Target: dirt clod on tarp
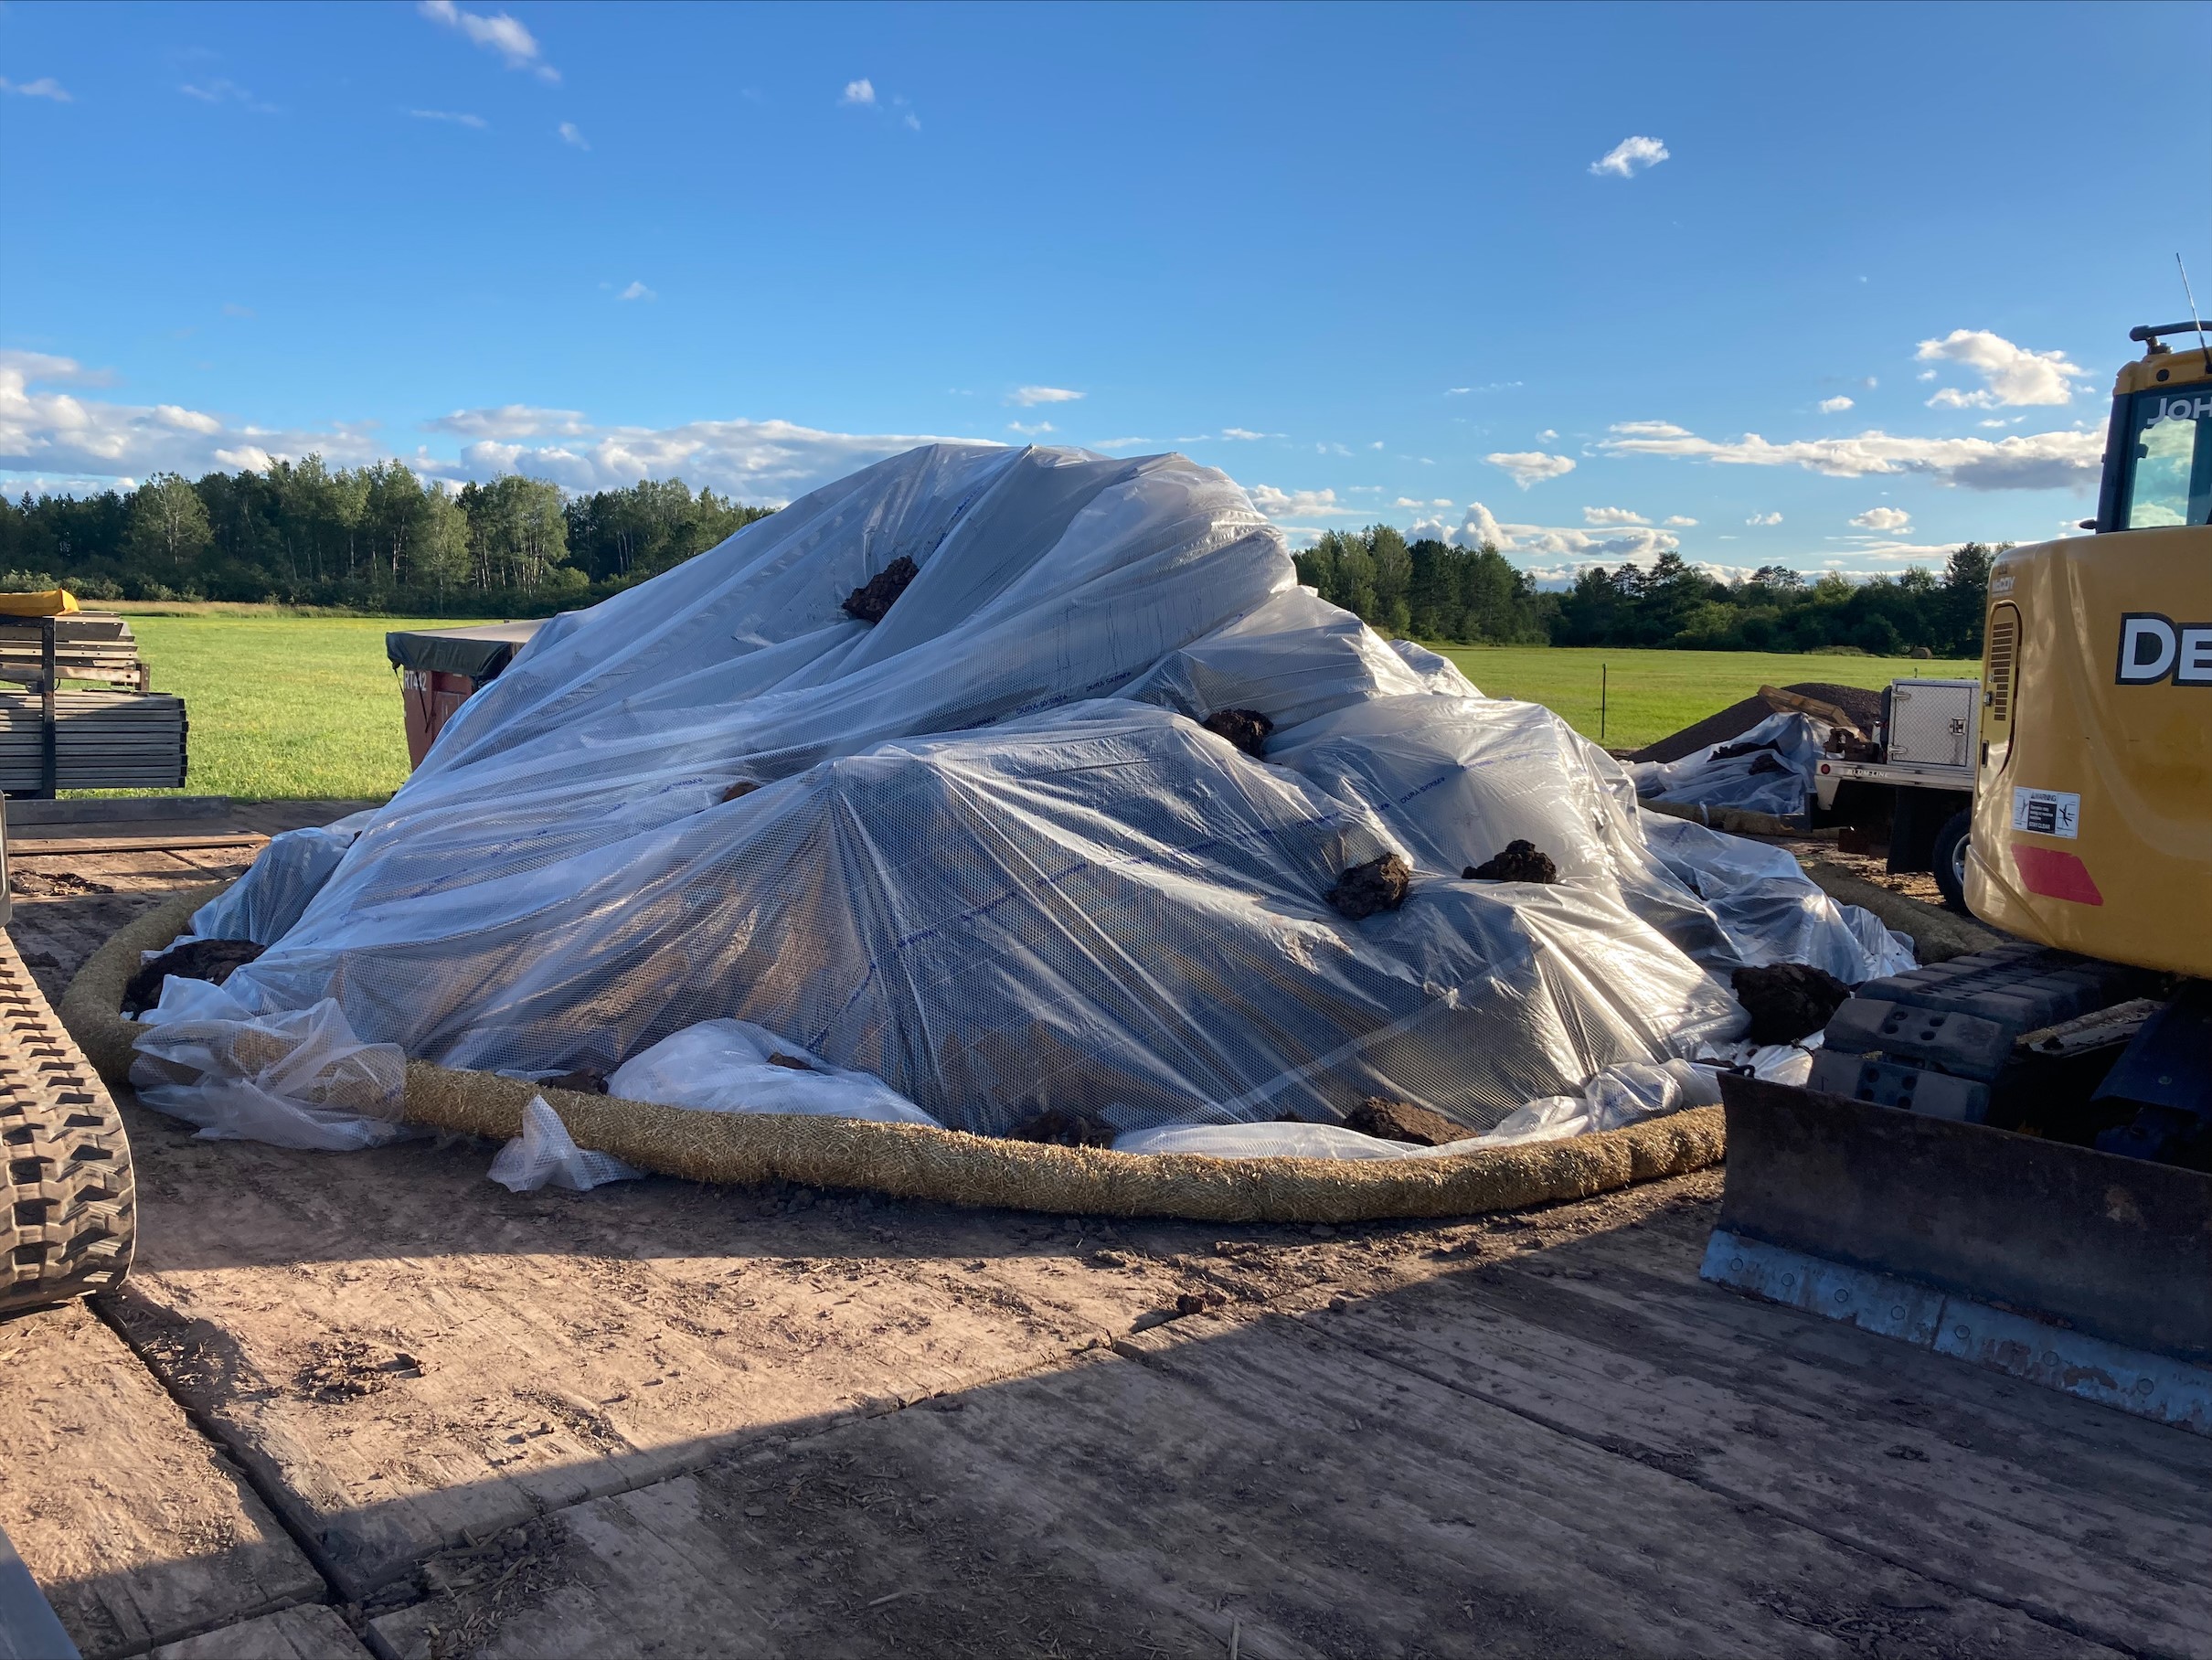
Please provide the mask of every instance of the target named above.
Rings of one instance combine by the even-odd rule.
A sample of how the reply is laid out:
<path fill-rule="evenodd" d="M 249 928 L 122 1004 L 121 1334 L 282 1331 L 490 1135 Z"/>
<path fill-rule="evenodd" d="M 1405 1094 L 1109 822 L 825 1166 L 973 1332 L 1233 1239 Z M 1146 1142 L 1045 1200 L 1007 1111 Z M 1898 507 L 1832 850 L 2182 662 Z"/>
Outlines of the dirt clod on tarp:
<path fill-rule="evenodd" d="M 1728 760 L 1762 752 L 1779 753 L 1779 743 L 1773 740 L 1756 743 L 1746 740 L 1719 747 L 1712 750 L 1711 759 L 1716 761 Z"/>
<path fill-rule="evenodd" d="M 1118 1133 L 1102 1119 L 1090 1113 L 1048 1107 L 1038 1110 L 1018 1123 L 1008 1132 L 1009 1139 L 1070 1147 L 1110 1147 Z"/>
<path fill-rule="evenodd" d="M 761 788 L 761 783 L 757 780 L 743 779 L 730 784 L 720 798 L 722 802 L 727 803 L 739 799 Z"/>
<path fill-rule="evenodd" d="M 1409 891 L 1412 871 L 1404 857 L 1394 853 L 1345 869 L 1337 884 L 1325 895 L 1327 902 L 1341 914 L 1353 920 L 1363 920 L 1383 911 L 1399 909 Z"/>
<path fill-rule="evenodd" d="M 853 591 L 843 603 L 843 610 L 856 620 L 871 624 L 879 622 L 919 574 L 919 567 L 910 557 L 900 555 L 863 586 Z"/>
<path fill-rule="evenodd" d="M 1265 741 L 1273 729 L 1274 722 L 1263 713 L 1248 708 L 1227 708 L 1209 714 L 1200 724 L 1208 731 L 1226 739 L 1240 750 L 1256 759 L 1262 757 Z"/>
<path fill-rule="evenodd" d="M 1560 880 L 1555 861 L 1527 840 L 1515 838 L 1503 850 L 1483 864 L 1467 867 L 1462 871 L 1462 879 L 1490 881 L 1526 882 L 1555 885 Z"/>
<path fill-rule="evenodd" d="M 141 966 L 127 983 L 122 1001 L 122 1013 L 135 1016 L 159 1004 L 164 981 L 167 976 L 201 980 L 219 986 L 236 969 L 259 958 L 265 947 L 249 940 L 202 939 L 177 946 Z"/>
<path fill-rule="evenodd" d="M 1669 762 L 1686 759 L 1711 747 L 1742 736 L 1775 712 L 1763 697 L 1754 695 L 1628 755 L 1628 761 Z M 1781 689 L 1828 703 L 1850 716 L 1862 730 L 1870 731 L 1880 718 L 1881 692 L 1832 683 L 1797 683 Z"/>
<path fill-rule="evenodd" d="M 1732 986 L 1739 1000 L 1752 1018 L 1746 1037 L 1756 1044 L 1789 1043 L 1824 1028 L 1839 1006 L 1852 995 L 1850 987 L 1823 969 L 1803 964 L 1784 963 L 1763 967 L 1739 967 L 1732 973 Z"/>
<path fill-rule="evenodd" d="M 539 1080 L 544 1088 L 586 1094 L 604 1095 L 608 1093 L 607 1075 L 587 1069 L 558 1074 Z"/>
<path fill-rule="evenodd" d="M 1369 1097 L 1346 1115 L 1343 1127 L 1383 1139 L 1425 1146 L 1436 1146 L 1468 1138 L 1473 1132 L 1442 1115 L 1414 1104 L 1379 1097 Z"/>

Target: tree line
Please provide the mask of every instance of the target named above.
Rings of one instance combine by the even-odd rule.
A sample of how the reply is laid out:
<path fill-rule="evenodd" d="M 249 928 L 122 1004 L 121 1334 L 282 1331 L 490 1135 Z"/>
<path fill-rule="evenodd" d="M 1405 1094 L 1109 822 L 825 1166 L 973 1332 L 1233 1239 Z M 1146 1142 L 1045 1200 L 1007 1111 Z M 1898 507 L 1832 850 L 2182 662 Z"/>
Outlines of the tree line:
<path fill-rule="evenodd" d="M 0 586 L 16 589 L 66 585 L 85 599 L 268 601 L 431 614 L 530 614 L 587 603 L 681 562 L 769 512 L 671 479 L 571 497 L 550 482 L 513 474 L 449 491 L 395 460 L 335 470 L 313 454 L 298 462 L 276 461 L 266 471 L 211 472 L 195 482 L 165 473 L 127 492 L 0 499 Z"/>
<path fill-rule="evenodd" d="M 1409 544 L 1390 526 L 1332 532 L 1295 558 L 1301 580 L 1386 633 L 1453 644 L 1543 643 L 1566 645 L 1798 652 L 1830 650 L 1960 658 L 1981 655 L 1989 567 L 1997 548 L 1969 541 L 1951 553 L 1941 574 L 1921 567 L 1858 581 L 1832 572 L 1812 579 L 1784 567 L 1768 566 L 1741 580 L 1728 582 L 1695 569 L 1675 552 L 1662 553 L 1649 568 L 1630 564 L 1586 570 L 1565 593 L 1540 592 L 1492 546 L 1470 549 L 1427 538 Z"/>
<path fill-rule="evenodd" d="M 570 497 L 552 483 L 512 474 L 450 491 L 395 460 L 335 470 L 315 455 L 256 471 L 159 475 L 128 492 L 0 499 L 0 588 L 69 586 L 83 599 L 214 600 L 327 605 L 397 613 L 526 615 L 588 603 L 682 562 L 770 512 L 673 479 Z M 1651 566 L 1590 569 L 1564 593 L 1541 592 L 1493 547 L 1465 548 L 1380 527 L 1327 533 L 1295 557 L 1300 580 L 1388 634 L 1448 644 L 1535 644 L 1795 651 L 1845 649 L 1884 655 L 1979 656 L 1991 548 L 1971 542 L 1951 552 L 1941 575 L 1921 568 L 1860 581 L 1766 566 L 1744 580 L 1720 581 L 1666 552 Z"/>

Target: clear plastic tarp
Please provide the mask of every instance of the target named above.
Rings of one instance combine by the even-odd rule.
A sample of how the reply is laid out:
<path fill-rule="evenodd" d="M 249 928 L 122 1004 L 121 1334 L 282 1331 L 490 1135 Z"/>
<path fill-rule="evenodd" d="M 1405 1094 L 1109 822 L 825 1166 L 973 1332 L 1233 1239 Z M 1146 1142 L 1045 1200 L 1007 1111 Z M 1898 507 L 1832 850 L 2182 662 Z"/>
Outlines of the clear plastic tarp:
<path fill-rule="evenodd" d="M 1046 1109 L 1095 1116 L 1118 1132 L 1300 1118 L 1330 1124 L 1370 1094 L 1426 1105 L 1481 1133 L 1533 1101 L 1575 1098 L 1609 1068 L 1659 1065 L 1736 1037 L 1745 1018 L 1717 974 L 1758 954 L 1809 952 L 1851 982 L 1882 971 L 1860 933 L 1801 876 L 1789 916 L 1721 912 L 1717 855 L 1654 848 L 1627 772 L 1540 707 L 1487 698 L 1436 653 L 1386 640 L 1297 584 L 1283 539 L 1227 476 L 1175 456 L 1118 461 L 1079 451 L 929 445 L 831 484 L 648 583 L 546 625 L 497 679 L 464 704 L 390 804 L 330 835 L 278 841 L 193 930 L 268 944 L 225 988 L 262 1016 L 333 1004 L 362 1038 L 450 1065 L 531 1075 L 651 1064 L 660 1098 L 740 1105 L 736 1072 L 792 1092 L 864 1074 L 888 1101 L 952 1127 L 1002 1134 Z M 1403 907 L 1353 922 L 1324 899 L 1345 868 L 1392 852 L 1415 870 Z M 1558 885 L 1463 880 L 1460 873 L 1522 837 L 1558 861 Z M 845 615 L 844 598 L 903 557 L 920 572 L 873 626 Z M 1274 726 L 1260 759 L 1197 724 L 1227 708 L 1256 710 Z M 715 1047 L 733 1022 L 810 1064 L 824 1082 Z"/>

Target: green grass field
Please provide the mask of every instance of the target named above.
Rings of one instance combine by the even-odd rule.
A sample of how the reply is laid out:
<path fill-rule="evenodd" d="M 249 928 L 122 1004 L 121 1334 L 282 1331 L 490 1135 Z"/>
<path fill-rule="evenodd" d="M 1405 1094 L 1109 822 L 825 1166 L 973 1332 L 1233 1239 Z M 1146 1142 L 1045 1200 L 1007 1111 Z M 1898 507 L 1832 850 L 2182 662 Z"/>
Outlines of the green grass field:
<path fill-rule="evenodd" d="M 396 791 L 408 771 L 399 679 L 386 660 L 384 636 L 388 629 L 424 625 L 402 619 L 235 613 L 133 616 L 130 621 L 156 689 L 184 697 L 190 724 L 186 793 L 253 797 L 376 798 Z"/>
<path fill-rule="evenodd" d="M 381 798 L 399 787 L 407 766 L 398 679 L 385 658 L 383 635 L 390 628 L 437 625 L 411 620 L 294 614 L 243 607 L 186 614 L 135 614 L 131 620 L 157 688 L 185 697 L 191 726 L 188 792 L 246 798 Z M 1846 656 L 1522 647 L 1452 647 L 1447 652 L 1484 693 L 1544 702 L 1592 739 L 1600 737 L 1600 669 L 1610 670 L 1603 741 L 1617 748 L 1651 742 L 1771 684 L 1825 681 L 1877 687 L 1897 676 L 1974 675 L 1978 665 Z"/>
<path fill-rule="evenodd" d="M 1537 647 L 1441 647 L 1484 694 L 1543 703 L 1580 731 L 1611 748 L 1642 747 L 1756 693 L 1761 686 L 1816 682 L 1878 688 L 1899 677 L 1973 677 L 1981 672 L 1978 662 L 1920 661 L 1824 654 L 1771 654 Z M 1601 667 L 1608 686 L 1601 736 Z"/>

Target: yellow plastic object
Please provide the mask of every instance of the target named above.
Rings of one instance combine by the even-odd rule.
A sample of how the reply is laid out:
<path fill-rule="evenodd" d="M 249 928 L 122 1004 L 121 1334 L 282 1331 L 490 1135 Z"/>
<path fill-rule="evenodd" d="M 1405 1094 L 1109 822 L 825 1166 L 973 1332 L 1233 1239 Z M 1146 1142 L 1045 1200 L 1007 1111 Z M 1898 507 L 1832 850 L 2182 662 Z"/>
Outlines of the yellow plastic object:
<path fill-rule="evenodd" d="M 1981 751 L 1965 888 L 1969 908 L 1984 921 L 2025 938 L 2110 961 L 2196 976 L 2212 976 L 2212 527 L 2196 523 L 2104 532 L 2010 549 L 1991 569 Z M 2154 354 L 2122 369 L 2115 394 L 2212 396 L 2212 366 L 2200 349 Z M 2126 457 L 2111 453 L 2106 468 L 2123 468 Z"/>
<path fill-rule="evenodd" d="M 0 616 L 25 617 L 39 617 L 74 613 L 80 609 L 76 598 L 65 590 L 58 590 L 22 593 L 0 593 Z"/>

